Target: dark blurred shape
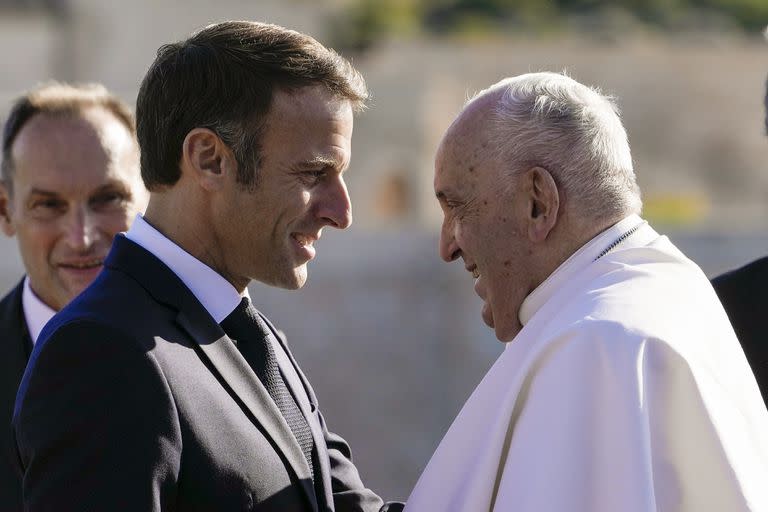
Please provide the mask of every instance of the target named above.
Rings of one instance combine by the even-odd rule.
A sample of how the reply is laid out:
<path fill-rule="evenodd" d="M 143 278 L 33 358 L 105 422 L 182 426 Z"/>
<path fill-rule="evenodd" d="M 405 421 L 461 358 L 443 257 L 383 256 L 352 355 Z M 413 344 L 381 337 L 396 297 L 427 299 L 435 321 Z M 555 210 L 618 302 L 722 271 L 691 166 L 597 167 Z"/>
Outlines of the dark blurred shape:
<path fill-rule="evenodd" d="M 68 0 L 0 0 L 0 10 L 39 10 L 50 11 L 56 14 L 64 13 L 68 6 Z"/>
<path fill-rule="evenodd" d="M 765 333 L 765 317 L 763 313 L 768 305 L 768 289 L 765 285 L 768 281 L 768 257 L 764 257 L 740 268 L 716 277 L 712 282 L 714 288 L 723 304 L 756 378 L 764 401 L 768 407 L 768 346 Z"/>
<path fill-rule="evenodd" d="M 387 175 L 383 176 L 379 184 L 376 204 L 376 208 L 380 216 L 385 219 L 403 219 L 411 212 L 412 208 L 411 193 L 408 180 L 405 177 L 403 172 L 394 172 Z"/>

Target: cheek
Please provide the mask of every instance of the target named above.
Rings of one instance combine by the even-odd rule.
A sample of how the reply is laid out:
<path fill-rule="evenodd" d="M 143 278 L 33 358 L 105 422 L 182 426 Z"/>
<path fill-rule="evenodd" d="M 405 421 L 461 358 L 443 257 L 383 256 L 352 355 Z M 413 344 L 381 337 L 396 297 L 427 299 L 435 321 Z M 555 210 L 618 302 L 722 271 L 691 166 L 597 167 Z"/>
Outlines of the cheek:
<path fill-rule="evenodd" d="M 133 210 L 128 210 L 104 215 L 97 217 L 96 224 L 99 230 L 106 234 L 111 238 L 115 236 L 117 233 L 127 231 L 137 212 Z"/>
<path fill-rule="evenodd" d="M 17 227 L 16 232 L 16 236 L 23 259 L 28 265 L 33 262 L 40 262 L 48 260 L 56 245 L 57 241 L 60 237 L 59 229 L 55 225 L 45 224 L 34 224 L 26 223 Z"/>
<path fill-rule="evenodd" d="M 127 231 L 134 219 L 137 212 L 131 205 L 124 208 L 116 209 L 111 211 L 95 212 L 90 212 L 90 221 L 94 230 L 99 233 L 100 237 L 111 243 L 111 241 L 116 234 Z"/>
<path fill-rule="evenodd" d="M 484 252 L 486 248 L 489 235 L 489 227 L 484 223 L 482 218 L 476 215 L 465 215 L 460 217 L 456 217 L 452 224 L 452 229 L 456 240 L 462 248 L 478 253 Z"/>
<path fill-rule="evenodd" d="M 278 230 L 298 220 L 299 221 L 305 219 L 310 212 L 314 215 L 321 215 L 323 208 L 322 192 L 318 191 L 316 192 L 304 189 L 300 191 L 295 191 L 291 194 L 282 196 L 283 200 L 272 205 L 273 216 L 276 220 L 275 229 Z"/>

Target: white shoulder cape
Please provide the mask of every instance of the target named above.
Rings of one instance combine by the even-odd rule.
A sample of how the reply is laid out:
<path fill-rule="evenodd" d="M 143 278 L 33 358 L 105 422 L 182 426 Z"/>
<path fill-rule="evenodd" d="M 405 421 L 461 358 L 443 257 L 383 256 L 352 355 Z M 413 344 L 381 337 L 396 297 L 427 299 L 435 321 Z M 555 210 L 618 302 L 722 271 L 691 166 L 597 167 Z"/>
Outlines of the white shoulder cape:
<path fill-rule="evenodd" d="M 470 397 L 438 447 L 407 502 L 406 512 L 673 512 L 713 512 L 768 511 L 768 415 L 747 362 L 720 303 L 704 274 L 666 239 L 644 223 L 637 231 L 598 260 L 590 259 L 562 280 L 548 283 L 520 333 L 508 346 Z"/>

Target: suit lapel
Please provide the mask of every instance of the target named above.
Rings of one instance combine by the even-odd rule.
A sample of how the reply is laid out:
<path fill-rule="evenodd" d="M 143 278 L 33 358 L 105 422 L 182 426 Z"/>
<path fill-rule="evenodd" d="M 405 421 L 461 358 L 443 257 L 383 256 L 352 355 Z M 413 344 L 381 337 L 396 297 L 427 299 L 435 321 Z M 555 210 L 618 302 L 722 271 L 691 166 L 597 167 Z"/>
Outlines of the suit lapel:
<path fill-rule="evenodd" d="M 7 457 L 9 464 L 15 465 L 18 460 L 14 434 L 11 425 L 17 391 L 25 370 L 31 350 L 32 344 L 23 310 L 22 301 L 23 279 L 22 282 L 0 302 L 0 426 L 0 455 Z M 11 466 L 0 462 L 0 471 L 4 476 L 8 476 Z M 20 480 L 3 482 L 3 485 L 20 486 Z"/>
<path fill-rule="evenodd" d="M 8 382 L 2 389 L 13 390 L 11 401 L 13 407 L 13 399 L 31 353 L 32 343 L 26 323 L 22 305 L 23 281 L 2 300 L 0 307 L 0 336 L 2 340 L 0 347 L 2 354 L 0 358 L 3 362 L 1 372 L 3 382 Z"/>
<path fill-rule="evenodd" d="M 272 439 L 278 449 L 286 458 L 304 487 L 310 501 L 314 502 L 309 468 L 299 445 L 285 420 L 264 386 L 259 380 L 229 337 L 220 330 L 212 336 L 210 326 L 201 324 L 199 315 L 192 315 L 180 310 L 177 321 L 191 336 L 195 340 L 206 357 L 246 408 Z M 216 328 L 219 326 L 211 321 Z"/>
<path fill-rule="evenodd" d="M 177 324 L 189 334 L 201 351 L 201 356 L 207 359 L 237 399 L 262 429 L 265 435 L 269 436 L 290 465 L 315 511 L 317 507 L 309 468 L 299 445 L 275 403 L 231 340 L 178 277 L 165 265 L 146 250 L 123 236 L 118 234 L 105 265 L 129 274 L 141 284 L 156 300 L 177 310 Z"/>

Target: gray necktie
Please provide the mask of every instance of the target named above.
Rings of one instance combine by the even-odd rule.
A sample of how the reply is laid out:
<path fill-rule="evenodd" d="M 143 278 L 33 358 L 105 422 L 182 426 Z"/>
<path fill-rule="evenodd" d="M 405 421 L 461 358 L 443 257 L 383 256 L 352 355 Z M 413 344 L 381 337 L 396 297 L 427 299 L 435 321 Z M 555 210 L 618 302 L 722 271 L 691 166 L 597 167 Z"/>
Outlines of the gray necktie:
<path fill-rule="evenodd" d="M 247 298 L 243 298 L 239 305 L 220 324 L 227 335 L 237 341 L 238 348 L 264 386 L 282 414 L 301 448 L 309 466 L 310 472 L 314 480 L 314 474 L 312 454 L 314 443 L 309 425 L 285 383 L 280 372 L 272 343 L 273 333 Z"/>

